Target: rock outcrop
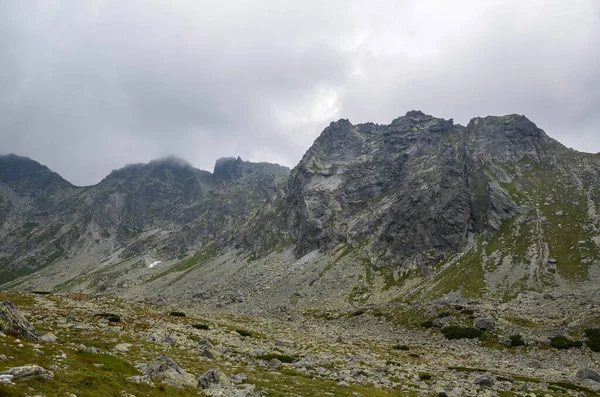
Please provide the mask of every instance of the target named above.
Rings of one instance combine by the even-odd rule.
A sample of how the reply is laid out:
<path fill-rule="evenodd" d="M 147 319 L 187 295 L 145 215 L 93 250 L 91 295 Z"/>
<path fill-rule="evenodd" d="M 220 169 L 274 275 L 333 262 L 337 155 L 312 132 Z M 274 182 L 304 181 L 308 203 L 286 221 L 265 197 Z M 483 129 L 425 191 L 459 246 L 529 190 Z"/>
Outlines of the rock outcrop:
<path fill-rule="evenodd" d="M 7 334 L 33 341 L 40 341 L 41 339 L 35 328 L 25 319 L 12 302 L 0 302 L 0 331 Z"/>
<path fill-rule="evenodd" d="M 195 377 L 184 370 L 172 359 L 164 355 L 160 355 L 148 365 L 145 371 L 145 375 L 154 381 L 160 383 L 177 388 L 190 387 L 196 388 L 197 384 Z"/>

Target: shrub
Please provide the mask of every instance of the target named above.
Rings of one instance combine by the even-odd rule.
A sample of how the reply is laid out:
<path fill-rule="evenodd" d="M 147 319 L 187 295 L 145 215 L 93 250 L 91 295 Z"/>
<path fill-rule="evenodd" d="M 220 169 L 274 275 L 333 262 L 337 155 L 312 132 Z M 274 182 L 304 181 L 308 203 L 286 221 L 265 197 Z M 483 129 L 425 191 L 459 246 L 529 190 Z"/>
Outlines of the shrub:
<path fill-rule="evenodd" d="M 585 329 L 585 334 L 588 339 L 586 343 L 586 344 L 592 351 L 596 352 L 600 352 L 600 329 L 587 329 L 586 331 Z"/>
<path fill-rule="evenodd" d="M 441 331 L 444 336 L 448 339 L 452 340 L 453 339 L 474 339 L 479 337 L 482 335 L 482 331 L 478 329 L 469 327 L 451 326 L 447 326 L 449 327 L 444 327 Z"/>
<path fill-rule="evenodd" d="M 365 312 L 365 310 L 360 309 L 355 311 L 351 313 L 350 312 L 350 317 L 357 317 L 363 315 Z"/>
<path fill-rule="evenodd" d="M 252 333 L 249 331 L 241 329 L 236 329 L 235 332 L 244 337 L 248 337 L 252 336 Z"/>
<path fill-rule="evenodd" d="M 182 312 L 174 311 L 170 312 L 171 317 L 172 316 L 181 317 L 186 317 L 186 314 Z"/>
<path fill-rule="evenodd" d="M 524 346 L 525 344 L 525 342 L 520 334 L 517 334 L 509 336 L 510 344 L 510 346 L 516 347 L 519 346 Z"/>
<path fill-rule="evenodd" d="M 420 358 L 420 355 L 419 355 L 415 353 L 409 353 L 408 356 L 415 358 Z"/>
<path fill-rule="evenodd" d="M 283 363 L 292 363 L 295 359 L 295 357 L 290 356 L 286 355 L 276 354 L 264 354 L 266 355 L 262 355 L 256 356 L 256 358 L 261 360 L 270 361 L 275 359 L 278 360 Z"/>
<path fill-rule="evenodd" d="M 209 330 L 209 326 L 205 324 L 195 324 L 191 326 L 193 327 L 193 328 L 201 330 Z"/>
<path fill-rule="evenodd" d="M 421 323 L 420 322 L 420 326 L 426 328 L 432 328 L 433 326 L 433 321 L 431 320 L 427 320 Z"/>
<path fill-rule="evenodd" d="M 110 313 L 98 313 L 93 316 L 98 317 L 99 317 L 107 319 L 110 322 L 120 322 L 121 320 L 120 316 L 116 314 Z"/>
<path fill-rule="evenodd" d="M 472 309 L 466 309 L 462 310 L 462 313 L 466 315 L 472 315 L 474 314 L 474 310 Z"/>
<path fill-rule="evenodd" d="M 455 305 L 454 308 L 456 310 L 461 311 L 465 308 L 463 306 L 459 305 Z"/>
<path fill-rule="evenodd" d="M 407 351 L 411 349 L 408 346 L 404 345 L 395 345 L 393 348 L 396 350 Z"/>
<path fill-rule="evenodd" d="M 449 312 L 441 312 L 437 314 L 438 319 L 439 318 L 442 318 L 450 316 L 452 314 Z"/>
<path fill-rule="evenodd" d="M 428 373 L 427 373 L 422 372 L 418 375 L 420 380 L 430 380 L 432 379 L 432 375 Z"/>
<path fill-rule="evenodd" d="M 580 347 L 584 344 L 580 341 L 575 341 L 569 339 L 569 338 L 559 335 L 561 336 L 556 336 L 550 339 L 550 346 L 556 349 L 563 350 L 569 349 L 573 347 Z"/>

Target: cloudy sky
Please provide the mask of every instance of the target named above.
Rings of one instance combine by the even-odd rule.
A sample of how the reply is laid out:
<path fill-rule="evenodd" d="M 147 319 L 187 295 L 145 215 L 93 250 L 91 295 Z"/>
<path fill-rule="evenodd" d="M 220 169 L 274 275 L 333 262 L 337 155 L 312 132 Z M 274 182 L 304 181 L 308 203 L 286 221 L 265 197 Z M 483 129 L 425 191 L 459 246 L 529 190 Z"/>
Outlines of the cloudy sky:
<path fill-rule="evenodd" d="M 548 133 L 568 146 L 591 152 L 600 152 L 600 2 L 596 0 L 453 0 L 286 1 L 282 0 L 173 0 L 0 0 L 0 154 L 14 152 L 40 161 L 76 184 L 94 184 L 115 168 L 172 154 L 184 158 L 197 167 L 211 170 L 217 157 L 237 156 L 254 161 L 269 161 L 294 166 L 329 121 L 347 117 L 353 124 L 367 121 L 386 123 L 414 108 L 464 124 L 472 117 L 513 113 L 525 114 Z"/>

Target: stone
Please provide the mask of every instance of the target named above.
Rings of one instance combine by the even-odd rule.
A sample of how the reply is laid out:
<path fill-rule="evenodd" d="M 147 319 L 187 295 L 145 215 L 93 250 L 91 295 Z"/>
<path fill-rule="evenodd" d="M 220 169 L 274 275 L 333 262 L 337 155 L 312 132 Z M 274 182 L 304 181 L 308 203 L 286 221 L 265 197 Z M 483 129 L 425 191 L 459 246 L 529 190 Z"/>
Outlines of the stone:
<path fill-rule="evenodd" d="M 57 336 L 50 332 L 40 337 L 40 341 L 50 343 L 55 343 L 57 340 Z"/>
<path fill-rule="evenodd" d="M 237 384 L 242 383 L 247 379 L 247 375 L 244 373 L 240 373 L 235 375 L 230 376 L 230 380 L 234 383 Z"/>
<path fill-rule="evenodd" d="M 177 388 L 192 387 L 196 387 L 197 383 L 195 377 L 182 369 L 175 361 L 168 357 L 162 354 L 153 361 L 146 367 L 145 375 L 149 376 L 150 378 L 163 384 Z"/>
<path fill-rule="evenodd" d="M 6 374 L 7 375 L 0 375 L 0 384 L 13 384 L 13 382 L 12 381 L 14 376 Z"/>
<path fill-rule="evenodd" d="M 216 387 L 215 386 L 221 387 L 225 386 L 230 388 L 233 384 L 227 377 L 223 372 L 218 369 L 210 369 L 198 377 L 197 384 L 198 388 L 203 390 Z"/>
<path fill-rule="evenodd" d="M 36 365 L 26 365 L 23 366 L 11 368 L 0 373 L 0 375 L 12 375 L 15 380 L 28 380 L 37 377 L 43 377 L 49 379 L 53 379 L 54 373 L 41 367 Z"/>
<path fill-rule="evenodd" d="M 156 330 L 152 330 L 148 338 L 148 341 L 156 343 L 163 344 L 175 345 L 177 342 L 167 331 L 166 329 L 154 329 Z"/>
<path fill-rule="evenodd" d="M 582 379 L 586 379 L 594 381 L 598 383 L 600 383 L 600 375 L 596 370 L 589 368 L 581 368 L 583 369 L 579 369 L 576 376 Z"/>
<path fill-rule="evenodd" d="M 40 341 L 40 336 L 33 326 L 25 319 L 12 302 L 0 302 L 0 331 L 1 331 L 7 334 L 13 335 L 32 341 Z"/>
<path fill-rule="evenodd" d="M 2 354 L 0 354 L 0 361 L 6 361 L 7 359 L 6 355 Z"/>
<path fill-rule="evenodd" d="M 475 328 L 476 328 L 483 331 L 493 331 L 495 328 L 495 323 L 493 319 L 487 318 L 480 318 L 476 320 L 474 324 Z"/>
<path fill-rule="evenodd" d="M 474 379 L 474 383 L 477 385 L 486 387 L 490 387 L 494 385 L 495 383 L 495 379 L 491 374 L 487 373 L 479 375 L 477 375 Z"/>
<path fill-rule="evenodd" d="M 113 351 L 118 352 L 124 353 L 129 351 L 129 349 L 132 345 L 128 343 L 123 343 L 116 345 L 113 349 Z"/>
<path fill-rule="evenodd" d="M 133 383 L 146 385 L 151 387 L 155 387 L 155 386 L 150 377 L 146 375 L 142 376 L 136 375 L 137 376 L 133 376 L 126 378 L 126 380 Z"/>
<path fill-rule="evenodd" d="M 214 359 L 216 356 L 216 351 L 212 349 L 208 348 L 204 348 L 206 349 L 201 349 L 199 354 L 201 355 L 199 356 L 209 359 Z"/>

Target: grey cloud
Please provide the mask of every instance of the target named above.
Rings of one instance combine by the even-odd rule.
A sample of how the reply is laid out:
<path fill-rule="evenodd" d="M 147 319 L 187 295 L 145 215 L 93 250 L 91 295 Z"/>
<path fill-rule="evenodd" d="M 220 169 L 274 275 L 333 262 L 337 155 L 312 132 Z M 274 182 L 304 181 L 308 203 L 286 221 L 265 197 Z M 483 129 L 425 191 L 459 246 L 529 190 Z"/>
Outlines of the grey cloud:
<path fill-rule="evenodd" d="M 217 156 L 237 156 L 256 161 L 276 161 L 292 167 L 324 127 L 333 119 L 348 118 L 353 122 L 387 122 L 413 108 L 464 123 L 472 117 L 490 114 L 523 113 L 564 144 L 591 151 L 600 151 L 599 45 L 600 8 L 594 0 L 562 5 L 557 1 L 499 2 L 387 1 L 280 2 L 269 0 L 212 2 L 196 1 L 90 1 L 0 1 L 0 150 L 30 156 L 79 184 L 96 183 L 114 168 L 171 154 L 182 157 L 195 166 L 210 170 Z"/>

